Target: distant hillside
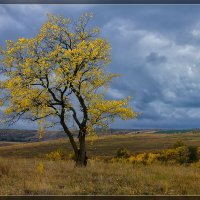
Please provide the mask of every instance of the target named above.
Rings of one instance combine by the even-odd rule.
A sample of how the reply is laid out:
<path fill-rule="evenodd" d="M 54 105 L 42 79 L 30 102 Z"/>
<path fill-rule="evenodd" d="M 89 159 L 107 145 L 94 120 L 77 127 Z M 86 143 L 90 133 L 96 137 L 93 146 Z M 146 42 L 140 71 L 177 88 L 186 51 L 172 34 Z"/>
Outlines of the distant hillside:
<path fill-rule="evenodd" d="M 39 134 L 37 130 L 28 130 L 10 129 L 0 129 L 0 141 L 9 142 L 31 142 L 44 141 L 62 138 L 66 138 L 67 137 L 65 133 L 62 131 L 51 131 L 47 130 L 43 135 L 42 139 L 39 139 Z M 110 129 L 104 130 L 106 129 L 97 129 L 96 131 L 98 135 L 110 135 L 117 134 L 121 135 L 126 134 L 130 134 L 149 133 L 153 133 L 157 131 L 155 130 L 149 130 L 129 129 Z"/>
<path fill-rule="evenodd" d="M 31 142 L 42 141 L 56 139 L 66 137 L 66 135 L 64 132 L 60 131 L 46 131 L 43 135 L 42 139 L 39 139 L 39 134 L 37 130 L 27 130 L 9 129 L 0 129 L 0 141 L 15 142 Z"/>

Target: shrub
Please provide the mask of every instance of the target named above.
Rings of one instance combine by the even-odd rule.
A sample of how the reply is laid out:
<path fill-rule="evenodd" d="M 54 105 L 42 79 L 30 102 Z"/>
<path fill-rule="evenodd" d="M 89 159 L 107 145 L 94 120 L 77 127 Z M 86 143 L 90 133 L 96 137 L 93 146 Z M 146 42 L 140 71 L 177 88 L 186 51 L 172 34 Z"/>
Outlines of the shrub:
<path fill-rule="evenodd" d="M 175 148 L 177 149 L 171 149 L 163 150 L 160 154 L 159 160 L 162 162 L 166 162 L 177 163 L 181 164 L 188 163 L 196 162 L 198 159 L 198 152 L 196 147 L 190 146 L 189 147 L 185 145 L 186 146 L 182 146 Z"/>
<path fill-rule="evenodd" d="M 190 158 L 190 154 L 189 149 L 187 146 L 182 146 L 177 148 L 176 149 L 177 153 L 176 154 L 175 161 L 180 164 L 189 163 Z"/>
<path fill-rule="evenodd" d="M 189 159 L 189 151 L 187 146 L 182 146 L 180 147 L 179 147 L 175 149 L 169 149 L 161 151 L 160 155 L 158 159 L 159 161 L 167 163 L 167 162 L 174 163 L 180 163 L 178 164 L 188 163 Z"/>
<path fill-rule="evenodd" d="M 143 165 L 147 164 L 147 162 L 148 154 L 146 153 L 140 153 L 142 154 L 138 154 L 134 156 L 130 156 L 129 158 L 129 162 L 133 163 L 134 164 L 145 164 Z"/>
<path fill-rule="evenodd" d="M 140 163 L 145 164 L 147 163 L 148 155 L 147 153 L 141 153 L 143 154 L 138 154 L 136 157 L 136 162 Z"/>
<path fill-rule="evenodd" d="M 129 158 L 129 162 L 130 162 L 134 164 L 141 164 L 148 165 L 158 161 L 158 157 L 161 155 L 157 153 L 140 153 L 142 154 L 138 154 L 134 156 L 130 156 Z"/>
<path fill-rule="evenodd" d="M 126 148 L 122 148 L 118 150 L 116 154 L 116 157 L 119 158 L 125 158 L 125 159 L 130 157 L 128 150 L 124 149 Z"/>
<path fill-rule="evenodd" d="M 199 148 L 192 146 L 188 146 L 183 143 L 184 142 L 179 141 L 173 146 L 177 148 L 169 149 L 167 149 L 159 151 L 156 153 L 142 153 L 135 155 L 131 155 L 130 157 L 126 149 L 119 149 L 117 152 L 117 156 L 111 159 L 112 162 L 127 162 L 127 161 L 134 164 L 141 164 L 148 165 L 156 162 L 167 163 L 171 163 L 184 164 L 197 162 L 200 156 L 200 146 Z"/>
<path fill-rule="evenodd" d="M 159 161 L 162 162 L 167 163 L 170 159 L 170 162 L 173 162 L 171 163 L 175 162 L 176 158 L 176 153 L 177 153 L 175 149 L 166 149 L 168 150 L 164 150 L 160 152 L 160 156 L 158 158 Z"/>
<path fill-rule="evenodd" d="M 65 160 L 66 158 L 65 154 L 63 149 L 58 149 L 56 150 L 51 152 L 47 154 L 46 153 L 46 157 L 50 160 L 56 161 L 57 160 Z"/>
<path fill-rule="evenodd" d="M 189 146 L 188 148 L 189 152 L 189 162 L 192 163 L 198 161 L 199 157 L 199 155 L 198 148 L 193 146 Z"/>
<path fill-rule="evenodd" d="M 178 140 L 173 146 L 174 150 L 175 149 L 179 147 L 186 146 L 184 142 L 180 140 Z"/>
<path fill-rule="evenodd" d="M 180 164 L 196 162 L 199 158 L 199 153 L 198 148 L 193 146 L 189 146 L 185 145 L 182 141 L 177 141 L 174 145 L 174 149 L 170 149 L 164 150 L 161 151 L 158 160 L 162 162 L 178 163 Z"/>
<path fill-rule="evenodd" d="M 158 161 L 158 159 L 160 155 L 159 153 L 148 153 L 147 161 L 146 164 L 151 164 Z"/>

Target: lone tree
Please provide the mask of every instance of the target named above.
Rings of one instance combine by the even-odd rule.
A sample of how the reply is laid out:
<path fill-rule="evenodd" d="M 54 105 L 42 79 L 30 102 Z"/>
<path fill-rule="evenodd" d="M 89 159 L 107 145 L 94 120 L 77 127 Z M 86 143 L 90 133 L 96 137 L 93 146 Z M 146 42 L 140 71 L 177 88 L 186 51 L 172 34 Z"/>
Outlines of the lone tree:
<path fill-rule="evenodd" d="M 1 48 L 1 60 L 3 79 L 0 84 L 2 92 L 1 96 L 1 105 L 7 117 L 6 121 L 12 124 L 16 122 L 20 119 L 28 119 L 34 121 L 38 120 L 39 127 L 42 131 L 46 127 L 53 126 L 56 124 L 60 124 L 67 135 L 73 148 L 77 164 L 82 166 L 86 164 L 86 149 L 85 140 L 86 136 L 95 133 L 95 128 L 107 126 L 115 117 L 119 117 L 125 120 L 134 118 L 138 115 L 128 106 L 129 98 L 118 100 L 113 100 L 105 99 L 105 89 L 109 84 L 113 77 L 118 75 L 106 72 L 105 66 L 110 62 L 110 46 L 107 41 L 99 37 L 99 29 L 95 27 L 91 28 L 88 23 L 92 17 L 92 14 L 85 13 L 77 20 L 66 19 L 61 16 L 56 16 L 49 14 L 47 22 L 43 24 L 39 32 L 35 38 L 19 38 L 17 42 L 7 40 L 5 49 Z M 74 123 L 78 131 L 78 140 L 75 140 L 74 135 L 70 127 Z"/>

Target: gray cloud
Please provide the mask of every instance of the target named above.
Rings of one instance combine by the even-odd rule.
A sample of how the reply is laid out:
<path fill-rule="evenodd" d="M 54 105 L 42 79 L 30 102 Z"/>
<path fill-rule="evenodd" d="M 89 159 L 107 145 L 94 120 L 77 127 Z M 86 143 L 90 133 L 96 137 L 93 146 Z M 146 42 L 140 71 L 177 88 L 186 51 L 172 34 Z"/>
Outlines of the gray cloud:
<path fill-rule="evenodd" d="M 161 56 L 157 53 L 156 52 L 152 52 L 147 56 L 146 55 L 145 59 L 147 63 L 155 64 L 159 64 L 163 63 L 167 61 L 167 58 L 165 56 Z"/>

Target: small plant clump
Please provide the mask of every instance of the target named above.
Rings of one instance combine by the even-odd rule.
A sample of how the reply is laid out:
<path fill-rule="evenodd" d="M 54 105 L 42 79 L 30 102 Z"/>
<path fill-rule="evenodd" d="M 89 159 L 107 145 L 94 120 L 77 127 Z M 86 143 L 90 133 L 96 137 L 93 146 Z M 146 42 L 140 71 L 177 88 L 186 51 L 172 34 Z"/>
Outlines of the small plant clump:
<path fill-rule="evenodd" d="M 121 148 L 117 150 L 116 155 L 116 156 L 111 159 L 111 162 L 127 162 L 127 161 L 130 156 L 130 154 L 128 150 L 124 148 Z"/>
<path fill-rule="evenodd" d="M 119 158 L 127 158 L 131 155 L 129 155 L 129 151 L 127 149 L 123 148 L 122 148 L 118 150 L 116 154 L 116 157 Z"/>
<path fill-rule="evenodd" d="M 130 163 L 135 164 L 142 164 L 146 165 L 151 164 L 157 161 L 158 161 L 159 154 L 155 153 L 140 153 L 142 154 L 138 154 L 134 156 L 130 156 L 128 160 Z"/>
<path fill-rule="evenodd" d="M 44 166 L 42 162 L 39 162 L 37 166 L 37 172 L 40 174 L 42 174 L 44 170 Z"/>
<path fill-rule="evenodd" d="M 46 155 L 47 159 L 55 161 L 60 160 L 65 160 L 66 158 L 65 151 L 62 149 L 58 149 L 56 150 L 51 152 L 47 154 Z"/>
<path fill-rule="evenodd" d="M 174 150 L 175 149 L 179 147 L 186 146 L 186 145 L 183 141 L 179 140 L 173 145 Z"/>

